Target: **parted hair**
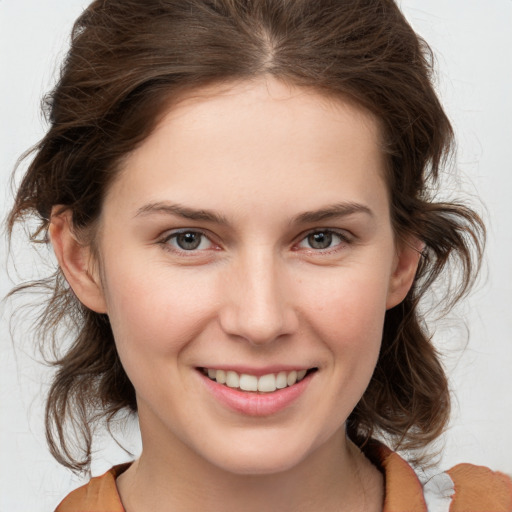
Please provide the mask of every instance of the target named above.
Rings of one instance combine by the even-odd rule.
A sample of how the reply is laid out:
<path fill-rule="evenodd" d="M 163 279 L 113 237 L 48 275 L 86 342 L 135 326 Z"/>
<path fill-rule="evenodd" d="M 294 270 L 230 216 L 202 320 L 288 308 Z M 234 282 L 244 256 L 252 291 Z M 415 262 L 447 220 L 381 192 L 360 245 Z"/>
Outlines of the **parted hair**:
<path fill-rule="evenodd" d="M 450 305 L 463 296 L 472 284 L 481 260 L 485 231 L 479 216 L 463 203 L 436 201 L 441 173 L 453 148 L 453 131 L 433 87 L 433 55 L 427 44 L 414 32 L 393 0 L 96 0 L 83 12 L 73 27 L 70 49 L 61 68 L 59 81 L 43 102 L 49 126 L 45 137 L 32 149 L 33 158 L 21 182 L 6 223 L 11 237 L 15 223 L 30 221 L 32 242 L 46 242 L 52 207 L 59 204 L 71 211 L 73 227 L 94 245 L 94 227 L 101 213 L 103 199 L 124 158 L 147 138 L 174 97 L 204 86 L 269 76 L 334 97 L 351 100 L 374 115 L 382 128 L 382 148 L 386 157 L 392 224 L 398 241 L 414 236 L 425 244 L 414 284 L 403 302 L 386 313 L 381 351 L 371 383 L 347 421 L 347 434 L 361 446 L 372 436 L 383 436 L 402 449 L 424 448 L 445 429 L 451 404 L 446 376 L 418 307 L 420 299 L 449 263 L 457 268 L 458 281 L 447 291 Z M 34 284 L 21 285 L 13 292 L 39 285 L 51 290 L 44 310 L 38 318 L 37 330 L 43 347 L 57 347 L 56 370 L 47 399 L 46 428 L 50 450 L 59 462 L 77 471 L 89 468 L 94 426 L 100 418 L 110 422 L 121 410 L 137 412 L 136 393 L 120 362 L 107 315 L 90 311 L 77 300 L 58 267 L 52 275 Z M 72 340 L 61 340 L 62 324 L 68 326 Z M 77 435 L 81 450 L 74 449 Z"/>

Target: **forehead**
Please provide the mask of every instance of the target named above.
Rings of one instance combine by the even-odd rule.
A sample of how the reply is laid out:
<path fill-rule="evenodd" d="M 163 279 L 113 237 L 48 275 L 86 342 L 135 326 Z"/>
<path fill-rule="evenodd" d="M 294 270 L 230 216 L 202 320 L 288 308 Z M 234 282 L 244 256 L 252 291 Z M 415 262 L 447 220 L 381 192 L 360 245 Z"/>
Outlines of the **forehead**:
<path fill-rule="evenodd" d="M 312 89 L 294 86 L 274 79 L 209 86 L 184 95 L 170 106 L 150 136 L 124 160 L 120 173 L 107 198 L 125 191 L 134 202 L 141 198 L 154 201 L 166 200 L 165 194 L 170 194 L 177 200 L 194 201 L 203 195 L 218 208 L 226 205 L 226 197 L 235 195 L 248 206 L 258 197 L 276 201 L 285 198 L 313 202 L 315 198 L 337 202 L 341 190 L 354 193 L 371 195 L 370 181 L 378 188 L 384 187 L 384 155 L 380 147 L 380 132 L 377 120 L 368 112 L 348 101 L 323 95 Z M 222 192 L 217 198 L 211 197 L 210 191 Z"/>
<path fill-rule="evenodd" d="M 225 133 L 227 142 L 231 141 L 234 146 L 250 124 L 254 136 L 259 134 L 259 140 L 267 141 L 272 138 L 281 144 L 285 137 L 292 143 L 294 137 L 300 136 L 300 128 L 307 124 L 311 127 L 310 137 L 316 128 L 325 132 L 328 124 L 338 124 L 348 119 L 362 125 L 378 146 L 381 144 L 381 130 L 378 118 L 350 98 L 325 93 L 309 87 L 299 86 L 268 76 L 251 80 L 214 84 L 178 94 L 167 106 L 157 125 L 156 130 L 172 123 L 179 129 L 178 125 L 194 130 L 200 128 L 205 131 L 218 132 L 231 126 L 235 130 L 231 133 Z M 290 130 L 290 121 L 296 122 L 296 129 Z M 241 133 L 239 127 L 244 129 Z"/>

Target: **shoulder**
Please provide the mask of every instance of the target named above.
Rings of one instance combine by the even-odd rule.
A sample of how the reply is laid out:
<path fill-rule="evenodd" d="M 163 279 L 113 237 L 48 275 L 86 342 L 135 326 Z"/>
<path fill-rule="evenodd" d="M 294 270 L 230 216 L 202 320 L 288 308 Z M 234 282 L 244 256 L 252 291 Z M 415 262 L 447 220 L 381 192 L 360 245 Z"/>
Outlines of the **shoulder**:
<path fill-rule="evenodd" d="M 433 477 L 422 483 L 410 465 L 395 452 L 378 443 L 372 444 L 371 448 L 365 452 L 373 463 L 383 472 L 385 480 L 385 495 L 384 512 L 402 512 L 406 510 L 413 512 L 512 512 L 512 479 L 503 473 L 493 471 L 485 467 L 468 464 L 460 464 L 445 472 L 437 474 Z"/>
<path fill-rule="evenodd" d="M 116 478 L 130 466 L 130 463 L 119 465 L 114 467 L 104 474 L 100 476 L 92 478 L 89 483 L 73 491 L 60 503 L 55 512 L 125 512 L 119 496 L 116 485 Z"/>
<path fill-rule="evenodd" d="M 498 512 L 512 512 L 512 482 L 511 478 L 504 474 L 499 472 L 495 472 L 486 467 L 467 464 L 460 464 L 445 472 L 453 482 L 453 499 L 450 511 L 455 512 L 470 511 L 481 512 L 493 511 Z"/>
<path fill-rule="evenodd" d="M 437 474 L 426 481 L 423 487 L 424 496 L 429 511 L 464 512 L 512 512 L 512 480 L 503 473 L 493 471 L 486 467 L 467 464 L 460 464 L 445 472 Z"/>

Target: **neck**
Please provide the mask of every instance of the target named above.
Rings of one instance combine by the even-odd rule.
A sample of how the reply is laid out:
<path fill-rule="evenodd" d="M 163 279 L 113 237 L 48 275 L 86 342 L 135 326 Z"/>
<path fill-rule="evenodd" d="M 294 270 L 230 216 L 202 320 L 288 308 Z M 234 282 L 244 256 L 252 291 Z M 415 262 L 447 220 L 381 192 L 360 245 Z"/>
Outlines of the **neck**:
<path fill-rule="evenodd" d="M 172 450 L 163 451 L 160 443 L 147 443 L 141 456 L 118 480 L 118 487 L 126 512 L 210 510 L 214 512 L 224 510 L 243 510 L 247 512 L 266 510 L 278 510 L 282 512 L 333 511 L 380 511 L 382 506 L 383 482 L 382 476 L 346 437 L 344 431 L 339 431 L 329 440 L 291 469 L 271 474 L 254 475 L 236 474 L 217 467 L 193 453 L 185 445 L 174 446 Z"/>

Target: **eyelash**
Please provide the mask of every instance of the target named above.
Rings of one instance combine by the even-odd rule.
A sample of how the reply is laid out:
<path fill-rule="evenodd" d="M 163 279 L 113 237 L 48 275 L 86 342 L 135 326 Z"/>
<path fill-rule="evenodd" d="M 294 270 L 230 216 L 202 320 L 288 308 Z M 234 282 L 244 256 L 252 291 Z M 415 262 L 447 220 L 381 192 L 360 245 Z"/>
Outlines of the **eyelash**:
<path fill-rule="evenodd" d="M 330 237 L 331 242 L 333 237 L 337 237 L 339 239 L 339 243 L 329 247 L 323 248 L 306 247 L 304 248 L 310 252 L 324 254 L 335 252 L 340 249 L 340 246 L 348 245 L 352 242 L 352 238 L 347 232 L 338 230 L 325 228 L 326 229 L 317 229 L 308 232 L 301 236 L 300 241 L 295 245 L 300 247 L 300 244 L 306 241 L 311 237 L 321 234 Z"/>
<path fill-rule="evenodd" d="M 192 256 L 201 252 L 214 249 L 216 247 L 214 242 L 210 238 L 204 231 L 197 229 L 187 229 L 185 228 L 166 234 L 159 242 L 166 250 L 188 256 Z M 301 234 L 299 241 L 293 245 L 293 250 L 297 251 L 303 248 L 311 253 L 322 254 L 335 252 L 340 249 L 340 246 L 348 245 L 352 242 L 352 238 L 344 231 L 335 230 L 327 229 L 317 229 Z M 301 247 L 300 243 L 307 242 L 308 238 L 321 234 L 328 237 L 330 243 L 335 236 L 339 239 L 339 243 L 324 248 L 306 247 Z M 177 245 L 171 244 L 171 241 L 176 241 L 180 235 L 198 235 L 201 237 L 197 247 L 189 249 L 185 249 Z M 200 249 L 200 248 L 205 238 L 212 247 Z"/>
<path fill-rule="evenodd" d="M 211 250 L 211 248 L 205 249 L 200 249 L 196 248 L 190 249 L 184 249 L 176 245 L 172 245 L 171 241 L 176 241 L 180 235 L 197 235 L 201 236 L 198 247 L 200 247 L 205 238 L 212 246 L 216 246 L 211 240 L 206 233 L 201 230 L 195 229 L 181 229 L 167 234 L 158 242 L 163 245 L 166 250 L 187 256 L 191 256 L 200 252 L 207 250 Z"/>

